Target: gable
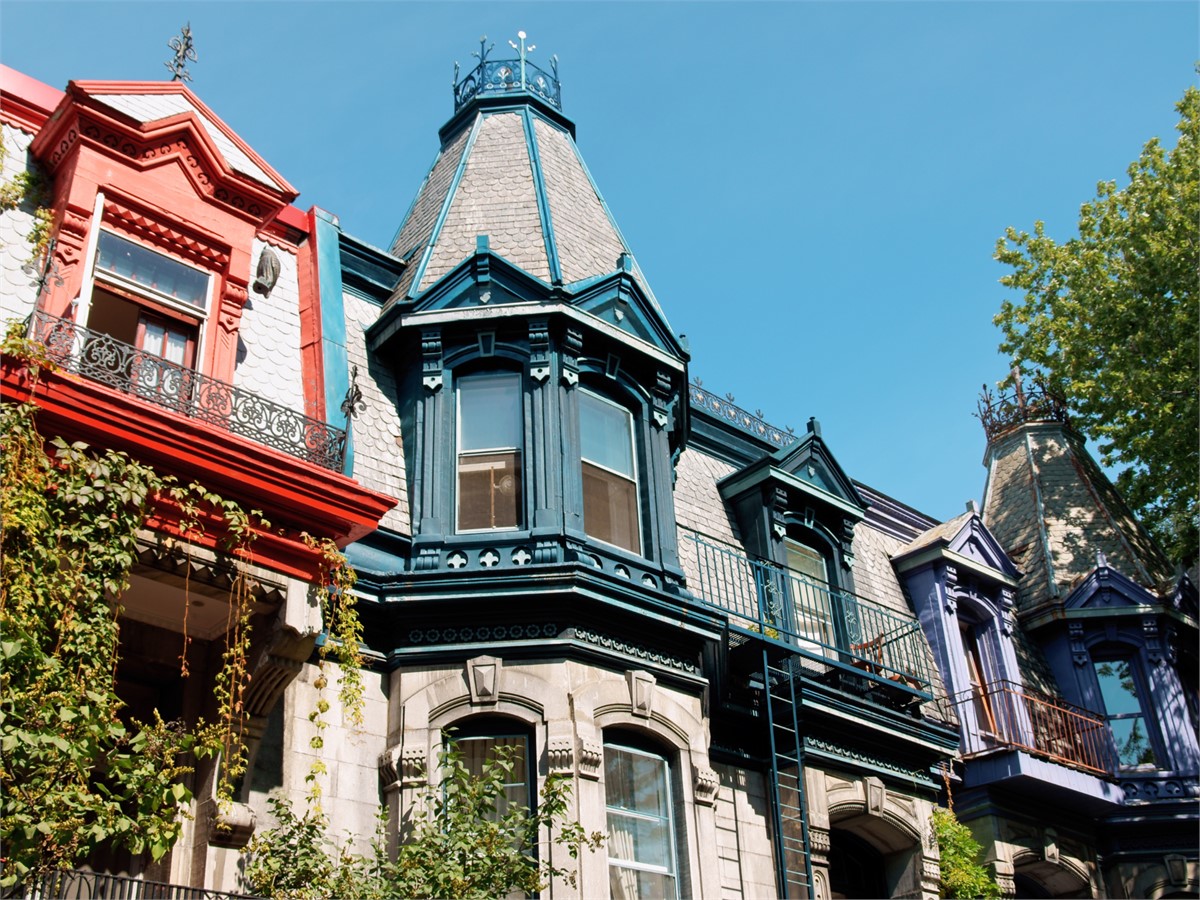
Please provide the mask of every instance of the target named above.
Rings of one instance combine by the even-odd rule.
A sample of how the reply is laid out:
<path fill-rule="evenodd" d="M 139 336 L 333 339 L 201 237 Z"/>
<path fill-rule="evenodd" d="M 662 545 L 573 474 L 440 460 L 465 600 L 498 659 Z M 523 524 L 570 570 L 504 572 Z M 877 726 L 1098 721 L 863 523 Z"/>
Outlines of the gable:
<path fill-rule="evenodd" d="M 978 515 L 971 514 L 957 534 L 949 540 L 948 548 L 952 551 L 990 568 L 997 570 L 1013 578 L 1019 577 L 1020 573 L 998 542 L 983 523 Z"/>
<path fill-rule="evenodd" d="M 808 422 L 809 433 L 796 444 L 779 449 L 772 454 L 773 467 L 806 483 L 852 506 L 865 510 L 866 504 L 851 481 L 822 438 L 819 423 L 814 417 Z"/>
<path fill-rule="evenodd" d="M 1066 611 L 1088 610 L 1093 613 L 1103 611 L 1132 611 L 1149 606 L 1161 606 L 1159 598 L 1116 570 L 1109 568 L 1101 556 L 1101 564 L 1085 577 L 1064 601 L 1063 606 Z"/>

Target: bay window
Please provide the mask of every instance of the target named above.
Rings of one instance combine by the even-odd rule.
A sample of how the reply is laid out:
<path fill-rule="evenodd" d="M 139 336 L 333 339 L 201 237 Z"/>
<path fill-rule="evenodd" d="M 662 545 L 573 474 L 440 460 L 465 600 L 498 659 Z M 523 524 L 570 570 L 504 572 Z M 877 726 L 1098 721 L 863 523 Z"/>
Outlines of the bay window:
<path fill-rule="evenodd" d="M 608 836 L 607 844 L 611 897 L 626 900 L 634 898 L 673 898 L 678 897 L 674 827 L 672 809 L 670 768 L 666 759 L 657 754 L 621 744 L 606 742 L 604 746 L 605 783 Z"/>
<path fill-rule="evenodd" d="M 586 391 L 580 391 L 579 397 L 583 493 L 584 530 L 589 536 L 634 553 L 641 553 L 638 488 L 632 414 L 616 403 Z"/>
<path fill-rule="evenodd" d="M 457 528 L 459 532 L 521 528 L 523 523 L 523 501 L 521 473 L 524 419 L 523 415 L 520 376 L 515 374 L 491 374 L 460 378 L 457 384 L 457 472 Z"/>

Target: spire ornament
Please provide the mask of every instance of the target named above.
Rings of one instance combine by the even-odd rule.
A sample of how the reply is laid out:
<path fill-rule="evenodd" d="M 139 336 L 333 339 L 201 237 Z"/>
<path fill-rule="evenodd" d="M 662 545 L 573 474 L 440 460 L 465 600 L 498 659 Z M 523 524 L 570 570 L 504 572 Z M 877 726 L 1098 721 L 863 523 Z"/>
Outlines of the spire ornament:
<path fill-rule="evenodd" d="M 192 80 L 186 69 L 187 62 L 199 62 L 195 51 L 189 21 L 182 29 L 180 35 L 172 38 L 168 43 L 168 47 L 175 52 L 174 59 L 163 64 L 172 72 L 172 81 L 181 81 L 188 82 Z"/>
<path fill-rule="evenodd" d="M 455 62 L 453 87 L 456 112 L 480 95 L 503 93 L 519 93 L 533 96 L 547 103 L 556 109 L 561 110 L 561 87 L 558 74 L 558 57 L 551 56 L 549 73 L 529 60 L 529 55 L 537 46 L 527 42 L 527 32 L 518 31 L 519 42 L 509 40 L 508 44 L 517 54 L 516 59 L 491 59 L 490 55 L 495 45 L 488 43 L 486 35 L 480 37 L 480 49 L 471 53 L 479 63 L 459 80 L 460 66 Z"/>

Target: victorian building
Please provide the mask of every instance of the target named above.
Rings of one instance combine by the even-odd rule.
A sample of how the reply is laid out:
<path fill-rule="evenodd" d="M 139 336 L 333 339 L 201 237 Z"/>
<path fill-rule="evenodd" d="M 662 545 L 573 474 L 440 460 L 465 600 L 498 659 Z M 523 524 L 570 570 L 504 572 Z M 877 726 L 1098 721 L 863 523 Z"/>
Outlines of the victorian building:
<path fill-rule="evenodd" d="M 941 523 L 847 474 L 815 418 L 800 436 L 773 427 L 692 381 L 689 352 L 646 280 L 580 154 L 553 69 L 520 58 L 481 61 L 454 86 L 453 111 L 392 247 L 376 248 L 349 235 L 332 214 L 290 206 L 297 194 L 188 90 L 176 84 L 73 82 L 64 95 L 4 70 L 5 175 L 29 161 L 54 178 L 52 276 L 20 272 L 28 209 L 5 214 L 4 307 L 66 361 L 66 372 L 31 390 L 7 367 L 4 398 L 34 396 L 47 432 L 123 449 L 164 470 L 203 479 L 268 513 L 272 553 L 259 558 L 263 594 L 250 774 L 241 787 L 238 838 L 214 832 L 200 808 L 188 841 L 158 870 L 127 860 L 123 874 L 228 891 L 240 890 L 236 844 L 266 822 L 271 790 L 302 802 L 314 756 L 325 761 L 324 798 L 336 831 L 370 838 L 380 802 L 388 807 L 391 831 L 432 784 L 447 730 L 473 762 L 500 745 L 516 746 L 524 765 L 510 796 L 527 803 L 552 773 L 571 779 L 574 817 L 608 841 L 577 861 L 579 887 L 556 881 L 545 894 L 564 897 L 937 897 L 940 862 L 930 814 L 950 793 L 1010 896 L 1197 896 L 1196 591 L 1172 572 L 1063 420 L 1028 402 L 989 405 L 985 508 Z M 368 660 L 365 722 L 332 724 L 320 752 L 309 746 L 318 672 L 309 654 L 321 624 L 307 600 L 315 570 L 298 532 L 334 537 L 354 565 Z M 148 549 L 126 604 L 127 631 L 176 629 L 176 570 Z M 159 684 L 159 706 L 203 692 L 202 682 Z"/>

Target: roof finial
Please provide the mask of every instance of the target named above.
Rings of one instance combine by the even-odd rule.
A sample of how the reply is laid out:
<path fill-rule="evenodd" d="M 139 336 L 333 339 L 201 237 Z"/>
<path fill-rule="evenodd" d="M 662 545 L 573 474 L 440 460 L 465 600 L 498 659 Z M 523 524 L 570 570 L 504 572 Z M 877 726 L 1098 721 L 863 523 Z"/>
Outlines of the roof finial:
<path fill-rule="evenodd" d="M 183 28 L 180 35 L 171 39 L 167 46 L 175 52 L 174 59 L 163 64 L 172 72 L 172 80 L 190 82 L 192 78 L 186 69 L 186 62 L 199 62 L 194 48 L 189 21 Z"/>
<path fill-rule="evenodd" d="M 527 36 L 525 31 L 518 31 L 518 37 L 520 40 L 520 46 L 510 40 L 509 43 L 511 47 L 519 52 L 520 72 L 520 85 L 523 90 L 526 86 L 526 60 L 527 52 L 531 52 L 536 49 L 536 45 L 530 44 L 526 46 L 525 41 Z"/>

